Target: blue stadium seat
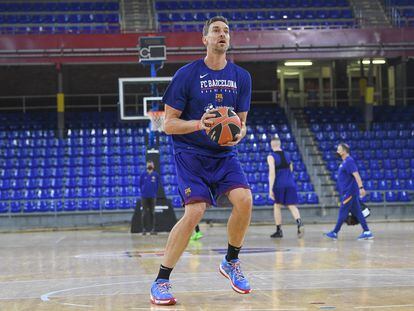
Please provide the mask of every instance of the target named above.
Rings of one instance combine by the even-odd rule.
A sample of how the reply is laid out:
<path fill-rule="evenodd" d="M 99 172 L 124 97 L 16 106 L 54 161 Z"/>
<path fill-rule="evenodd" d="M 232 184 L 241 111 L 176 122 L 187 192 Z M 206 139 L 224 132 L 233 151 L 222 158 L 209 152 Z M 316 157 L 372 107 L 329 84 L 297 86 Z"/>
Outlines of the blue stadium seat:
<path fill-rule="evenodd" d="M 182 205 L 181 198 L 179 196 L 175 196 L 173 197 L 172 198 L 172 204 L 174 208 L 178 208 L 183 206 Z"/>
<path fill-rule="evenodd" d="M 372 202 L 379 203 L 384 201 L 383 196 L 384 195 L 380 192 L 376 191 L 372 192 L 371 191 L 370 197 L 370 201 Z"/>
<path fill-rule="evenodd" d="M 253 204 L 256 206 L 262 206 L 266 205 L 267 201 L 265 197 L 263 196 L 265 195 L 258 194 L 254 194 L 253 199 Z"/>
<path fill-rule="evenodd" d="M 396 192 L 392 191 L 387 191 L 385 197 L 387 202 L 396 202 L 398 200 L 398 196 Z"/>
<path fill-rule="evenodd" d="M 9 212 L 9 204 L 7 202 L 1 201 L 0 202 L 0 213 L 5 213 Z"/>
<path fill-rule="evenodd" d="M 409 202 L 411 201 L 410 194 L 409 196 L 408 192 L 404 191 L 400 191 L 398 194 L 398 201 L 403 202 Z"/>

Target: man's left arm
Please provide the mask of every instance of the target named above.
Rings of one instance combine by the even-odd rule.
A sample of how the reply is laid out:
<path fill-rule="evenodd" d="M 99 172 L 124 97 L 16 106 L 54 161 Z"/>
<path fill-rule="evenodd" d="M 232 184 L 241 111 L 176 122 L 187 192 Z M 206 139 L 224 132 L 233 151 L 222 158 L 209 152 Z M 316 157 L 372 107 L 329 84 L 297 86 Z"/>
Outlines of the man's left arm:
<path fill-rule="evenodd" d="M 246 136 L 247 130 L 246 124 L 248 112 L 240 112 L 236 114 L 239 116 L 239 117 L 241 121 L 241 132 L 235 136 L 236 140 L 234 141 L 229 142 L 226 144 L 221 145 L 223 146 L 232 146 L 236 145 Z"/>
<path fill-rule="evenodd" d="M 363 198 L 366 194 L 366 192 L 363 186 L 363 184 L 362 180 L 358 171 L 353 172 L 352 174 L 354 177 L 358 185 L 359 190 L 361 198 L 362 196 Z"/>

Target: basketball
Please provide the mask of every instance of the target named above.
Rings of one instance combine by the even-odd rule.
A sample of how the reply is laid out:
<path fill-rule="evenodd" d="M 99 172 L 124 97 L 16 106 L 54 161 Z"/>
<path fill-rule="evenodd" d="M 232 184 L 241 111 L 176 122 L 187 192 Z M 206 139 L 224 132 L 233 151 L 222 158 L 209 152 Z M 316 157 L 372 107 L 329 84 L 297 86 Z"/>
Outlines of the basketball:
<path fill-rule="evenodd" d="M 241 121 L 237 114 L 233 110 L 232 108 L 226 107 L 219 107 L 216 111 L 210 112 L 216 115 L 216 117 L 211 119 L 213 122 L 212 126 L 206 130 L 206 132 L 210 139 L 219 144 L 219 145 L 223 145 L 234 140 L 235 140 L 235 136 L 241 132 Z"/>

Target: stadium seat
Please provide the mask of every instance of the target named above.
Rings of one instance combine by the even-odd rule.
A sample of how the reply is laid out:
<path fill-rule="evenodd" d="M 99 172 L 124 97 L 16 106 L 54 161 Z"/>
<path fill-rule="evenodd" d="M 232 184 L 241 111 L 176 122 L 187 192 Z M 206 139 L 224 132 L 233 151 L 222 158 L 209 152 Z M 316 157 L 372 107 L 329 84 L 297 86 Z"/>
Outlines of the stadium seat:
<path fill-rule="evenodd" d="M 387 191 L 385 197 L 387 202 L 396 202 L 398 198 L 398 196 L 396 192 L 391 191 Z"/>
<path fill-rule="evenodd" d="M 383 194 L 381 192 L 375 191 L 373 192 L 371 192 L 370 197 L 370 201 L 373 202 L 380 203 L 378 202 L 383 202 L 384 198 L 383 200 Z"/>

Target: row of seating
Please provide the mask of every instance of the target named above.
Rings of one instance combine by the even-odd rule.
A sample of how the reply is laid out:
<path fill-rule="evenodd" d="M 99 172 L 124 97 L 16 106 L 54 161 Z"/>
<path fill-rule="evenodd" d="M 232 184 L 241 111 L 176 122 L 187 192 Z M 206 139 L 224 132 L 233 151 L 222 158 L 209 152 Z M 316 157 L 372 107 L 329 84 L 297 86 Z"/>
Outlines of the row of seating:
<path fill-rule="evenodd" d="M 387 1 L 390 5 L 405 6 L 410 6 L 414 5 L 414 0 L 387 0 Z"/>
<path fill-rule="evenodd" d="M 376 159 L 366 160 L 362 160 L 358 161 L 358 166 L 360 170 L 368 170 L 366 169 L 375 170 L 391 170 L 400 169 L 405 172 L 409 168 L 414 168 L 414 158 L 407 159 L 403 159 L 399 158 L 393 160 L 388 158 L 381 160 Z M 332 161 L 327 161 L 327 165 L 328 169 L 332 171 L 339 168 L 340 163 L 336 159 Z"/>
<path fill-rule="evenodd" d="M 116 166 L 105 164 L 97 166 L 73 167 L 59 167 L 61 166 L 42 168 L 44 167 L 30 168 L 21 167 L 20 169 L 16 168 L 0 168 L 0 177 L 6 179 L 15 180 L 20 179 L 35 178 L 44 176 L 46 178 L 54 177 L 59 178 L 63 178 L 97 176 L 103 178 L 110 176 L 137 176 L 145 170 L 145 164 L 141 163 L 137 164 L 129 164 L 126 166 Z M 164 169 L 166 173 L 172 173 L 175 169 L 167 170 Z M 168 167 L 165 164 L 164 167 Z"/>
<path fill-rule="evenodd" d="M 413 191 L 414 189 L 414 176 L 413 179 L 403 179 L 381 180 L 383 179 L 375 180 L 368 180 L 364 183 L 364 187 L 368 190 L 401 190 L 405 189 Z"/>
<path fill-rule="evenodd" d="M 192 1 L 155 1 L 155 7 L 157 11 L 183 10 L 187 10 L 191 9 L 194 10 L 213 9 L 211 8 L 220 9 L 243 9 L 256 8 L 254 9 L 263 8 L 288 8 L 311 7 L 345 7 L 349 6 L 349 2 L 346 0 L 226 0 L 217 1 L 205 0 L 196 0 Z"/>
<path fill-rule="evenodd" d="M 410 138 L 414 137 L 414 130 L 408 129 L 410 130 L 377 130 L 364 132 L 358 131 L 332 131 L 326 130 L 327 132 L 315 132 L 315 138 L 320 141 L 327 140 L 331 140 L 331 141 L 340 139 L 353 140 L 373 140 L 380 144 L 382 140 L 393 139 L 401 139 Z M 370 143 L 369 141 L 365 143 Z"/>
<path fill-rule="evenodd" d="M 269 30 L 279 30 L 302 29 L 331 29 L 354 28 L 356 25 L 354 21 L 333 21 L 311 22 L 299 22 L 283 21 L 285 22 L 271 23 L 239 23 L 231 24 L 232 31 Z M 159 32 L 200 32 L 203 30 L 204 24 L 175 24 L 163 24 L 159 25 Z"/>
<path fill-rule="evenodd" d="M 376 191 L 372 191 L 365 197 L 364 197 L 362 201 L 365 202 L 380 203 L 387 202 L 391 203 L 396 202 L 410 202 L 411 198 L 410 194 L 406 191 L 388 191 L 384 192 Z"/>
<path fill-rule="evenodd" d="M 121 145 L 131 146 L 131 148 L 138 144 L 143 144 L 145 140 L 144 134 L 143 136 L 108 137 L 96 137 L 84 138 L 80 137 L 76 138 L 69 138 L 64 140 L 60 140 L 57 138 L 20 138 L 9 140 L 0 138 L 0 142 L 3 144 L 7 144 L 11 147 L 26 148 L 30 148 L 35 149 L 39 148 L 50 147 L 56 150 L 62 150 L 66 149 L 71 151 L 76 150 L 86 151 L 90 148 L 99 149 L 106 149 L 114 147 L 115 148 Z"/>
<path fill-rule="evenodd" d="M 378 181 L 386 179 L 387 180 L 393 180 L 398 178 L 400 180 L 414 178 L 414 173 L 412 169 L 408 168 L 409 169 L 387 170 L 383 170 L 379 169 L 375 170 L 367 169 L 359 169 L 361 177 L 365 180 L 369 180 Z M 332 172 L 332 177 L 336 182 L 337 178 L 337 171 L 335 170 L 330 172 Z"/>
<path fill-rule="evenodd" d="M 394 148 L 389 150 L 385 149 L 386 150 L 366 150 L 370 148 L 370 143 L 367 148 L 360 147 L 358 142 L 358 144 L 352 144 L 354 158 L 360 160 L 382 159 L 386 159 L 395 160 L 401 158 L 410 160 L 414 156 L 413 143 L 408 144 L 407 142 L 405 149 L 399 149 Z M 328 161 L 336 158 L 335 154 L 338 141 L 335 143 L 330 144 L 326 142 L 320 142 L 320 148 L 324 153 L 323 158 Z M 382 148 L 381 146 L 377 148 Z"/>
<path fill-rule="evenodd" d="M 71 166 L 73 161 L 87 162 L 88 165 L 97 165 L 93 164 L 102 160 L 111 164 L 113 162 L 108 157 L 115 156 L 115 160 L 122 156 L 134 156 L 138 157 L 143 154 L 142 145 L 121 145 L 111 148 L 107 146 L 99 147 L 90 147 L 84 148 L 78 147 L 72 148 L 46 149 L 50 146 L 46 146 L 34 148 L 22 148 L 4 149 L 1 151 L 0 158 L 9 161 L 9 165 L 18 166 L 21 161 L 35 163 L 34 161 L 51 161 L 55 162 L 59 160 L 59 164 Z M 5 145 L 5 147 L 11 147 L 6 145 Z M 52 165 L 56 164 L 50 163 Z"/>
<path fill-rule="evenodd" d="M 68 24 L 75 23 L 73 24 L 104 23 L 119 23 L 119 15 L 111 13 L 109 14 L 67 14 L 45 15 L 0 15 L 0 24 L 59 24 L 60 26 L 64 26 L 61 24 Z"/>
<path fill-rule="evenodd" d="M 13 2 L 9 2 L 4 2 L 0 3 L 0 12 L 22 12 L 26 13 L 33 12 L 43 12 L 47 13 L 51 12 L 68 11 L 119 11 L 119 4 L 117 1 L 87 2 L 58 1 L 52 2 L 19 2 L 15 1 Z"/>
<path fill-rule="evenodd" d="M 0 34 L 56 34 L 67 33 L 80 34 L 84 33 L 88 34 L 97 33 L 120 33 L 120 28 L 119 3 L 116 1 L 106 2 L 90 2 L 57 1 L 53 2 L 18 2 L 0 3 Z"/>
<path fill-rule="evenodd" d="M 134 124 L 131 128 L 120 128 L 116 127 L 102 128 L 70 128 L 67 133 L 67 139 L 80 137 L 87 138 L 94 137 L 98 138 L 103 137 L 121 137 L 119 138 L 130 137 L 143 136 L 146 132 L 145 128 L 144 128 L 138 124 Z M 0 141 L 5 138 L 7 141 L 14 138 L 49 138 L 53 140 L 57 140 L 60 144 L 64 145 L 67 140 L 58 140 L 56 137 L 54 130 L 30 129 L 12 130 L 7 126 L 7 122 L 11 122 L 20 125 L 22 121 L 12 120 L 14 121 L 2 121 L 6 123 L 0 124 L 1 131 L 0 134 Z M 169 136 L 161 136 L 166 139 L 170 139 Z M 25 127 L 23 123 L 21 127 Z"/>
<path fill-rule="evenodd" d="M 200 12 L 196 13 L 192 12 L 174 13 L 158 13 L 157 18 L 158 22 L 163 23 L 169 22 L 173 23 L 180 22 L 203 22 L 214 16 L 221 15 L 227 18 L 232 23 L 242 21 L 266 21 L 287 20 L 285 21 L 294 20 L 335 19 L 353 19 L 353 12 L 349 9 L 344 9 L 342 10 L 311 10 L 297 11 L 299 10 L 291 11 L 247 11 L 225 12 Z"/>
<path fill-rule="evenodd" d="M 23 34 L 95 34 L 116 33 L 120 33 L 120 25 L 116 24 L 110 24 L 108 25 L 97 25 L 89 26 L 91 25 L 73 26 L 26 26 L 14 27 L 6 26 L 0 27 L 0 34 L 6 35 Z"/>
<path fill-rule="evenodd" d="M 47 213 L 66 212 L 89 211 L 122 210 L 135 209 L 137 197 L 133 197 L 131 198 L 114 198 L 98 199 L 78 200 L 80 199 L 72 200 L 71 199 L 65 200 L 60 199 L 54 200 L 44 200 L 14 201 L 7 202 L 5 201 L 0 201 L 0 213 Z"/>
<path fill-rule="evenodd" d="M 64 188 L 28 189 L 17 189 L 19 190 L 11 189 L 2 191 L 1 197 L 1 201 L 8 201 L 46 199 L 56 199 L 63 198 L 67 199 L 84 198 L 101 198 L 124 197 L 131 196 L 140 197 L 141 194 L 138 185 L 128 186 L 112 186 L 94 186 L 84 187 Z"/>
<path fill-rule="evenodd" d="M 360 131 L 359 127 L 361 123 L 348 122 L 346 123 L 337 122 L 333 123 L 324 123 L 327 122 L 332 122 L 329 120 L 323 121 L 317 120 L 318 123 L 312 123 L 310 127 L 311 131 L 315 133 L 321 132 L 325 132 L 336 131 L 342 133 L 347 133 L 346 135 L 357 133 L 361 132 Z M 393 130 L 397 131 L 406 130 L 414 130 L 414 124 L 409 121 L 403 121 L 399 122 L 374 122 L 372 125 L 372 131 L 388 131 Z M 372 135 L 371 132 L 367 132 L 362 135 Z M 316 122 L 316 120 L 312 120 L 312 122 Z M 369 139 L 373 137 L 368 137 Z"/>
<path fill-rule="evenodd" d="M 74 188 L 80 187 L 85 188 L 93 186 L 122 186 L 127 187 L 133 185 L 139 185 L 141 175 L 143 171 L 142 169 L 139 173 L 124 174 L 114 174 L 112 171 L 111 174 L 93 175 L 93 174 L 85 176 L 76 175 L 66 176 L 51 176 L 39 175 L 22 178 L 9 178 L 5 177 L 0 179 L 0 186 L 3 190 L 40 189 L 44 189 L 51 188 L 55 189 Z M 145 170 L 145 166 L 140 166 Z M 138 172 L 138 168 L 134 170 Z M 171 182 L 176 184 L 176 181 Z"/>

